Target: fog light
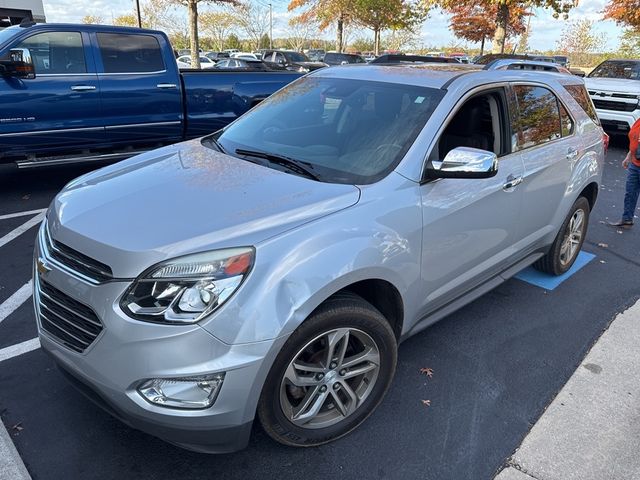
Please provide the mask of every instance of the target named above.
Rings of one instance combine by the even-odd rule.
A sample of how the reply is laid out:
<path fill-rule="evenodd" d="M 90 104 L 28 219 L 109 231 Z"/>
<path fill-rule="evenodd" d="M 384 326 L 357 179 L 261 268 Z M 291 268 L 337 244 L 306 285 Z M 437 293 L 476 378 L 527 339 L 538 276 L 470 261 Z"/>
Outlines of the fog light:
<path fill-rule="evenodd" d="M 161 406 L 171 408 L 194 409 L 202 409 L 210 407 L 215 401 L 218 394 L 224 378 L 224 373 L 194 377 L 176 378 L 165 378 L 151 379 L 143 382 L 138 388 L 138 393 L 149 402 Z"/>

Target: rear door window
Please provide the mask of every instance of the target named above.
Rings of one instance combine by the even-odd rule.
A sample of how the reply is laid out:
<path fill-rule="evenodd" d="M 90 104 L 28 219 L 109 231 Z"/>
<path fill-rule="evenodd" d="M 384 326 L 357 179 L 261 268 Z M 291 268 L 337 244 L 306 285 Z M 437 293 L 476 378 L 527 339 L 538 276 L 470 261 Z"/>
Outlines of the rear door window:
<path fill-rule="evenodd" d="M 34 35 L 24 40 L 13 48 L 29 49 L 35 68 L 36 74 L 75 74 L 87 72 L 82 37 L 79 32 L 47 32 Z"/>
<path fill-rule="evenodd" d="M 601 125 L 590 97 L 584 85 L 574 84 L 576 85 L 563 85 L 567 91 L 582 108 L 587 114 L 596 124 Z"/>
<path fill-rule="evenodd" d="M 546 88 L 536 86 L 516 85 L 514 89 L 516 96 L 518 107 L 517 125 L 519 134 L 519 148 L 529 148 L 549 142 L 562 137 L 562 130 L 560 116 L 559 103 L 556 95 Z"/>
<path fill-rule="evenodd" d="M 97 33 L 97 37 L 105 73 L 139 73 L 163 71 L 165 67 L 160 46 L 157 39 L 152 35 L 125 34 Z"/>

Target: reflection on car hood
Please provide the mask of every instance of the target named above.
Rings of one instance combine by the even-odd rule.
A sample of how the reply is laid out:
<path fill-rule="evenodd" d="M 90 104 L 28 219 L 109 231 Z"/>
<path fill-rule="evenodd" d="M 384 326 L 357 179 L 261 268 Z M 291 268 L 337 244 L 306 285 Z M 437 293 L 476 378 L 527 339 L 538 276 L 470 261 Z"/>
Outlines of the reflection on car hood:
<path fill-rule="evenodd" d="M 188 253 L 218 248 L 252 245 L 302 224 L 348 207 L 358 202 L 360 191 L 356 186 L 319 182 L 262 166 L 224 154 L 203 146 L 196 140 L 150 152 L 88 174 L 69 184 L 56 198 L 48 215 L 50 231 L 55 239 L 82 253 L 111 266 L 116 277 L 134 277 L 147 267 L 160 261 Z"/>
<path fill-rule="evenodd" d="M 591 78 L 587 77 L 585 80 L 586 87 L 590 90 L 620 92 L 637 94 L 640 86 L 640 81 L 636 80 L 612 78 Z"/>

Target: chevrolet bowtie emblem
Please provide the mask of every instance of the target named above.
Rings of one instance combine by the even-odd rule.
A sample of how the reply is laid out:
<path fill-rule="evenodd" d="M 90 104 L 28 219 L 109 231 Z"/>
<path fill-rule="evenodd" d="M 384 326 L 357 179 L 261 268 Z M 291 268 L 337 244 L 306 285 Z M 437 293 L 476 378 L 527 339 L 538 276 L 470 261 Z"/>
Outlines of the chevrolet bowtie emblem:
<path fill-rule="evenodd" d="M 36 267 L 38 272 L 40 275 L 44 275 L 51 271 L 51 269 L 43 258 L 38 258 Z"/>

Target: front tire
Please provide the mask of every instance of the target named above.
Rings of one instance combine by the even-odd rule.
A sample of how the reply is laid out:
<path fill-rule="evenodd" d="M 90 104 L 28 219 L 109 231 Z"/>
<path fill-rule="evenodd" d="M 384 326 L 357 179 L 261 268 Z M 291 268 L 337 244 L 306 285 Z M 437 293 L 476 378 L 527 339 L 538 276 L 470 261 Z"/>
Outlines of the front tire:
<path fill-rule="evenodd" d="M 552 275 L 561 275 L 567 272 L 573 265 L 582 247 L 587 233 L 590 211 L 590 205 L 586 198 L 580 196 L 573 205 L 558 234 L 548 253 L 534 264 L 534 268 Z"/>
<path fill-rule="evenodd" d="M 343 293 L 327 300 L 291 335 L 276 358 L 268 376 L 258 406 L 258 416 L 265 431 L 275 440 L 286 445 L 300 447 L 315 446 L 330 442 L 347 434 L 361 424 L 378 406 L 389 387 L 395 371 L 397 356 L 397 341 L 390 325 L 378 310 L 359 296 L 351 293 Z"/>

